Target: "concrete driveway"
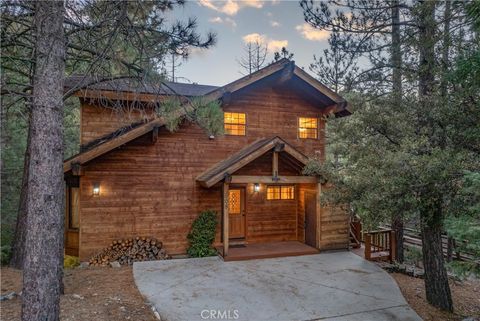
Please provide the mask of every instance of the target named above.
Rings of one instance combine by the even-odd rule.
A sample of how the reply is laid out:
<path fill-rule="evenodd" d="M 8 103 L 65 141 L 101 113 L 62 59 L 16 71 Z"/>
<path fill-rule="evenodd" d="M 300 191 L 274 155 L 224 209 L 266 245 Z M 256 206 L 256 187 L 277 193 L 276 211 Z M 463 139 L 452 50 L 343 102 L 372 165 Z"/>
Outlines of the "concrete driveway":
<path fill-rule="evenodd" d="M 422 320 L 407 304 L 394 280 L 384 271 L 375 265 L 350 252 L 337 252 L 304 256 L 232 262 L 224 262 L 218 257 L 145 262 L 135 263 L 133 267 L 134 279 L 141 293 L 156 307 L 163 321 L 230 320 L 271 321 L 310 320 L 360 321 L 401 320 Z"/>

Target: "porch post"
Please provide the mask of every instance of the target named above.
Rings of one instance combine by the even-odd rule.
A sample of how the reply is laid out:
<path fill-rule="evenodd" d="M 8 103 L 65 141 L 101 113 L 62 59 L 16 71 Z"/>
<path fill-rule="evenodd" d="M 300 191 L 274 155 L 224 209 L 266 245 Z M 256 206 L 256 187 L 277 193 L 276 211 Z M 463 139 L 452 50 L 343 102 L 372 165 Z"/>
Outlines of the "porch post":
<path fill-rule="evenodd" d="M 321 183 L 317 183 L 316 212 L 316 240 L 317 248 L 320 249 L 321 245 L 321 212 L 322 214 L 321 205 L 321 197 L 322 187 Z"/>
<path fill-rule="evenodd" d="M 276 180 L 278 177 L 278 152 L 274 151 L 273 153 L 272 162 L 272 174 L 273 180 Z"/>
<path fill-rule="evenodd" d="M 229 242 L 229 183 L 224 181 L 223 186 L 223 255 L 225 258 L 228 254 Z"/>

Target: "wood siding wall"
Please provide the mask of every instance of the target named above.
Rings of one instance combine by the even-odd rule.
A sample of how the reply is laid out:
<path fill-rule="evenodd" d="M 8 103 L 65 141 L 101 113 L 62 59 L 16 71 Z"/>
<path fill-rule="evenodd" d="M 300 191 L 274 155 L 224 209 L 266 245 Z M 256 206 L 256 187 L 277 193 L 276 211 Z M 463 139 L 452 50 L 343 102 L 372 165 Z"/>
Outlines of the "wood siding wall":
<path fill-rule="evenodd" d="M 109 134 L 118 129 L 129 125 L 133 123 L 147 119 L 153 114 L 153 108 L 144 108 L 141 113 L 139 108 L 135 108 L 135 106 L 126 102 L 118 103 L 118 106 L 105 107 L 102 105 L 96 104 L 90 100 L 86 101 L 81 100 L 81 120 L 80 124 L 81 128 L 81 132 L 80 143 L 83 145 Z"/>
<path fill-rule="evenodd" d="M 204 131 L 194 124 L 185 123 L 174 134 L 161 127 L 156 143 L 152 143 L 149 133 L 84 165 L 84 174 L 81 178 L 80 258 L 85 259 L 117 238 L 139 236 L 153 236 L 163 241 L 169 254 L 185 253 L 187 245 L 186 237 L 193 221 L 200 211 L 207 209 L 221 210 L 221 190 L 218 185 L 206 190 L 195 181 L 195 177 L 213 165 L 260 138 L 279 136 L 308 156 L 316 154 L 324 155 L 324 122 L 320 121 L 319 140 L 302 140 L 297 138 L 297 117 L 322 117 L 319 109 L 305 101 L 295 93 L 288 90 L 275 91 L 270 88 L 249 88 L 234 94 L 230 105 L 224 107 L 224 111 L 243 112 L 247 114 L 247 136 L 223 136 L 210 140 Z M 248 187 L 247 192 L 247 234 L 251 241 L 284 240 L 293 240 L 299 237 L 300 224 L 296 217 L 299 206 L 296 202 L 301 199 L 298 193 L 296 201 L 266 201 L 265 195 L 253 195 L 253 187 Z M 115 122 L 111 111 L 82 104 L 82 142 L 107 133 L 129 122 Z M 258 160 L 258 165 L 243 168 L 241 174 L 271 172 L 271 163 L 267 156 Z M 100 197 L 92 196 L 93 183 L 100 183 Z M 288 171 L 288 167 L 281 165 L 280 173 Z"/>

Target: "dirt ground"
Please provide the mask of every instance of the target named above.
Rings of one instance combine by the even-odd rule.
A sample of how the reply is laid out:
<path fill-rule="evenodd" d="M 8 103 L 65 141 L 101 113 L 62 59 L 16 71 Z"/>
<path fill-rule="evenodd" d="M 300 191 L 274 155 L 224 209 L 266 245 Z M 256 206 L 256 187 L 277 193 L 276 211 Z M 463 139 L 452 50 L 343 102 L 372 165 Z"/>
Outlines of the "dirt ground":
<path fill-rule="evenodd" d="M 122 267 L 117 269 L 107 268 L 78 268 L 65 270 L 65 294 L 61 299 L 61 321 L 83 321 L 87 320 L 104 321 L 117 321 L 121 320 L 142 321 L 157 321 L 149 306 L 147 305 L 134 284 L 131 267 Z M 21 290 L 21 272 L 14 269 L 1 267 L 1 295 L 7 294 L 14 291 L 18 294 Z M 0 303 L 0 321 L 20 320 L 21 299 L 17 298 Z"/>
<path fill-rule="evenodd" d="M 424 284 L 424 280 L 397 273 L 391 274 L 398 284 L 402 293 L 412 308 L 426 321 L 441 321 L 462 320 L 467 317 L 473 317 L 480 321 L 480 280 L 477 279 L 473 280 L 458 281 L 450 280 L 450 286 L 454 303 L 454 313 L 444 312 L 428 304 L 426 300 Z"/>

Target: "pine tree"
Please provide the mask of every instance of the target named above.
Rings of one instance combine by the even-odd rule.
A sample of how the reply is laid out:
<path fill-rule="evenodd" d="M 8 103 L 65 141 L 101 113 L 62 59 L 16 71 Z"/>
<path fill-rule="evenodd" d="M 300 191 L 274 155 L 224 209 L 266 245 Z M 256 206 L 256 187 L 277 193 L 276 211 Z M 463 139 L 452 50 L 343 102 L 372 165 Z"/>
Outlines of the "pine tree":
<path fill-rule="evenodd" d="M 274 58 L 273 62 L 276 62 L 282 59 L 285 59 L 292 60 L 294 56 L 294 54 L 290 52 L 284 47 L 283 46 L 279 52 L 274 52 Z"/>
<path fill-rule="evenodd" d="M 341 49 L 347 52 L 353 52 L 369 63 L 359 74 L 362 84 L 346 95 L 352 103 L 354 114 L 344 119 L 334 120 L 336 133 L 333 137 L 343 149 L 344 158 L 339 167 L 327 172 L 335 188 L 329 197 L 340 202 L 349 202 L 368 223 L 375 225 L 401 213 L 403 217 L 417 221 L 422 231 L 423 243 L 422 247 L 425 270 L 425 287 L 429 303 L 446 310 L 453 309 L 441 245 L 441 236 L 446 218 L 452 217 L 454 210 L 454 200 L 460 189 L 465 169 L 477 171 L 479 167 L 478 132 L 479 113 L 478 102 L 479 90 L 442 76 L 445 72 L 436 56 L 441 50 L 446 37 L 441 37 L 443 30 L 449 30 L 452 43 L 457 44 L 447 57 L 449 62 L 468 53 L 472 47 L 477 47 L 471 21 L 464 19 L 466 3 L 456 3 L 449 20 L 450 28 L 439 17 L 445 16 L 446 4 L 429 1 L 409 2 L 397 1 L 335 1 L 335 3 L 302 1 L 306 20 L 315 27 L 332 31 L 333 27 L 352 38 Z M 399 7 L 401 20 L 397 18 L 395 7 Z M 392 31 L 400 26 L 400 36 Z M 447 95 L 442 94 L 442 86 L 446 86 Z M 331 8 L 342 8 L 333 13 Z M 391 41 L 399 36 L 401 41 Z M 447 80 L 441 87 L 442 79 Z"/>
<path fill-rule="evenodd" d="M 323 50 L 323 56 L 313 56 L 314 62 L 310 64 L 309 69 L 316 75 L 317 79 L 337 93 L 341 92 L 349 92 L 353 90 L 354 83 L 353 85 L 354 78 L 358 70 L 356 63 L 355 54 L 348 52 L 342 51 L 343 40 L 338 31 L 334 28 L 328 40 L 329 48 Z"/>
<path fill-rule="evenodd" d="M 183 5 L 184 1 L 151 1 L 105 2 L 93 1 L 66 2 L 63 26 L 66 39 L 66 73 L 93 76 L 94 82 L 86 84 L 82 81 L 65 93 L 65 99 L 81 87 L 91 85 L 95 82 L 119 78 L 130 78 L 141 83 L 154 79 L 160 83 L 163 79 L 157 68 L 168 52 L 179 52 L 181 56 L 188 57 L 189 47 L 208 48 L 215 44 L 215 35 L 209 32 L 204 39 L 196 32 L 196 19 L 190 19 L 185 22 L 178 21 L 169 26 L 165 21 L 164 14 L 175 7 Z M 2 106 L 10 110 L 22 110 L 24 118 L 28 119 L 30 111 L 34 61 L 30 58 L 35 54 L 33 19 L 36 9 L 31 1 L 3 1 L 1 5 L 2 21 L 2 52 L 1 61 L 3 70 L 2 97 Z M 28 186 L 21 183 L 21 179 L 12 172 L 5 172 L 2 166 L 2 176 L 8 174 L 15 180 L 18 190 L 22 184 L 22 191 L 5 195 L 6 199 L 18 200 L 18 195 L 26 197 L 21 197 L 17 222 L 12 263 L 17 269 L 22 267 L 24 242 L 24 223 L 28 214 L 24 211 Z M 78 125 L 78 114 L 75 107 L 68 102 L 65 121 Z M 78 143 L 78 132 L 73 132 L 67 127 L 65 143 Z M 2 202 L 2 222 L 6 222 L 6 218 L 15 216 L 14 205 L 9 206 L 9 211 L 4 211 L 5 202 Z M 12 140 L 13 147 L 17 148 L 20 155 L 26 151 L 22 139 Z M 129 106 L 117 106 L 116 111 L 120 113 L 130 113 Z M 66 145 L 66 151 L 71 154 L 76 149 Z M 12 160 L 11 163 L 22 164 L 24 159 Z M 9 135 L 2 125 L 2 138 Z M 16 172 L 22 173 L 22 166 L 14 165 L 20 167 Z M 2 239 L 2 245 L 11 241 Z M 27 170 L 23 172 L 25 176 L 29 174 Z M 6 181 L 2 179 L 2 188 Z M 6 228 L 2 225 L 2 231 Z"/>

